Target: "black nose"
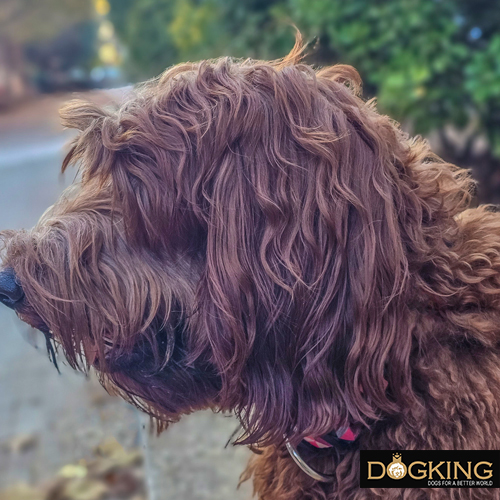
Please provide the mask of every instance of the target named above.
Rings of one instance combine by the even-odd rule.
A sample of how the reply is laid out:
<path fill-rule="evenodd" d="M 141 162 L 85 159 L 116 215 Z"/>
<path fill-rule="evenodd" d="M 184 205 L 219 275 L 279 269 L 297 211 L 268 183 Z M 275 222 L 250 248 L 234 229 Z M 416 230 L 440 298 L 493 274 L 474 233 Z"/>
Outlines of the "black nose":
<path fill-rule="evenodd" d="M 24 293 L 21 287 L 18 283 L 13 269 L 7 268 L 0 272 L 0 302 L 13 309 L 20 305 L 24 297 Z"/>

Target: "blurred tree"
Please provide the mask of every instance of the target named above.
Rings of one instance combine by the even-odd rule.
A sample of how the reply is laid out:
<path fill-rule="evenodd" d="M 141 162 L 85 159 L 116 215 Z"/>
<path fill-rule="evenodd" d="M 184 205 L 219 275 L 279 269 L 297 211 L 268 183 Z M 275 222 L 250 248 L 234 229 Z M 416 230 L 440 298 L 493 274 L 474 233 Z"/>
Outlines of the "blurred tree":
<path fill-rule="evenodd" d="M 387 0 L 368 2 L 364 0 L 352 0 L 348 2 L 316 0 L 289 0 L 290 14 L 306 35 L 319 34 L 323 44 L 318 57 L 320 62 L 341 61 L 354 65 L 360 72 L 365 84 L 365 94 L 376 95 L 380 110 L 410 125 L 415 133 L 428 134 L 435 131 L 439 134 L 443 156 L 450 161 L 465 166 L 475 167 L 475 173 L 480 181 L 480 200 L 500 203 L 500 11 L 491 0 Z M 450 125 L 463 131 L 453 130 Z"/>
<path fill-rule="evenodd" d="M 415 133 L 427 134 L 434 133 L 439 136 L 443 157 L 462 166 L 475 166 L 480 183 L 480 199 L 500 203 L 500 11 L 493 0 L 312 0 L 110 0 L 112 6 L 110 15 L 122 40 L 129 46 L 131 62 L 141 69 L 141 76 L 152 76 L 175 62 L 212 57 L 223 54 L 241 57 L 267 58 L 283 56 L 293 44 L 293 31 L 289 25 L 294 22 L 308 39 L 319 36 L 320 46 L 310 59 L 317 64 L 346 63 L 354 65 L 363 77 L 365 97 L 377 96 L 380 110 L 403 122 Z"/>
<path fill-rule="evenodd" d="M 45 91 L 75 88 L 81 84 L 76 80 L 83 81 L 81 77 L 75 77 L 77 72 L 82 72 L 89 65 L 95 55 L 94 41 L 96 37 L 94 5 L 91 0 L 2 0 L 0 11 L 0 67 L 5 78 L 0 79 L 0 105 L 9 105 L 23 98 L 32 91 L 32 84 Z M 14 75 L 20 84 L 13 86 L 10 81 Z M 9 53 L 9 57 L 1 56 Z"/>
<path fill-rule="evenodd" d="M 239 57 L 256 57 L 267 58 L 282 55 L 293 45 L 294 34 L 287 23 L 283 22 L 284 13 L 280 3 L 273 0 L 253 0 L 249 1 L 233 0 L 109 0 L 111 5 L 110 18 L 114 25 L 118 35 L 128 48 L 132 72 L 136 78 L 147 78 L 159 73 L 169 66 L 180 61 L 195 60 L 214 57 L 223 54 Z"/>
<path fill-rule="evenodd" d="M 179 54 L 169 29 L 169 25 L 173 20 L 174 3 L 170 0 L 110 0 L 111 9 L 109 17 L 115 27 L 116 33 L 126 45 L 128 50 L 128 58 L 133 64 L 128 68 L 134 78 L 140 79 L 158 74 L 174 62 L 179 62 Z"/>
<path fill-rule="evenodd" d="M 24 43 L 26 57 L 32 67 L 32 78 L 38 89 L 45 93 L 59 90 L 75 90 L 94 86 L 95 82 L 91 81 L 89 74 L 96 61 L 96 41 L 97 25 L 92 21 L 81 21 L 64 29 L 56 36 L 47 40 L 41 40 Z"/>
<path fill-rule="evenodd" d="M 21 43 L 29 42 L 52 38 L 59 34 L 63 28 L 68 26 L 91 18 L 93 14 L 93 8 L 91 0 L 2 0 L 0 11 L 0 33 L 2 38 L 7 38 L 14 42 Z"/>

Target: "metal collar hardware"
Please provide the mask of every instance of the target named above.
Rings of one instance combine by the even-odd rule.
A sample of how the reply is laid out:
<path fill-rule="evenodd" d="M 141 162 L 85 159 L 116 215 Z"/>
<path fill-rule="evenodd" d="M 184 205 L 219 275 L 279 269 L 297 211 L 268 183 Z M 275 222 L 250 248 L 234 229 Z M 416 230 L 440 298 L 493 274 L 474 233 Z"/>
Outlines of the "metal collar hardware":
<path fill-rule="evenodd" d="M 286 439 L 285 441 L 286 447 L 290 455 L 294 461 L 299 467 L 300 469 L 314 479 L 321 482 L 329 483 L 334 481 L 335 476 L 331 475 L 323 474 L 318 472 L 306 463 L 300 455 L 295 447 Z"/>

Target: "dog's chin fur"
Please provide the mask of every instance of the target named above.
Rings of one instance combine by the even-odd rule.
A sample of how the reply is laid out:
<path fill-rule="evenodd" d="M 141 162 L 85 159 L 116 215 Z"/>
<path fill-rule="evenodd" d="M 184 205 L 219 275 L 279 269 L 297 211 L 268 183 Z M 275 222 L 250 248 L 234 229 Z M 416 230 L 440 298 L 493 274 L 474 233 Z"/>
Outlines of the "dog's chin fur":
<path fill-rule="evenodd" d="M 20 317 L 50 334 L 74 368 L 96 367 L 103 383 L 165 424 L 201 407 L 236 412 L 244 430 L 238 441 L 261 449 L 248 469 L 260 498 L 268 500 L 402 498 L 485 498 L 482 490 L 359 490 L 359 449 L 498 449 L 500 445 L 500 377 L 498 344 L 500 333 L 500 215 L 487 205 L 469 209 L 475 184 L 468 171 L 447 163 L 432 153 L 426 140 L 403 133 L 397 123 L 375 111 L 375 103 L 359 97 L 360 78 L 352 66 L 338 65 L 317 70 L 300 62 L 305 51 L 299 36 L 289 56 L 275 61 L 219 59 L 178 65 L 138 88 L 122 106 L 105 108 L 81 101 L 70 102 L 61 112 L 64 125 L 80 130 L 62 166 L 79 163 L 82 178 L 29 232 L 3 232 L 3 265 L 13 268 L 26 294 Z M 319 484 L 300 471 L 283 449 L 284 435 L 296 444 L 306 435 L 322 435 L 345 423 L 362 430 L 352 448 L 309 453 L 306 458 L 319 469 L 336 474 L 333 484 Z"/>

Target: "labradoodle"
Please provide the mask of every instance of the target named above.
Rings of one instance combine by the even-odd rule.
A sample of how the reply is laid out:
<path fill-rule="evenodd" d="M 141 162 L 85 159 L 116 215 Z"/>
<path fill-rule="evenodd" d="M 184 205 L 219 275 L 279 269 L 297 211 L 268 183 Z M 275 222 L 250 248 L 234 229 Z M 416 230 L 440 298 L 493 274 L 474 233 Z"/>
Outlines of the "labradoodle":
<path fill-rule="evenodd" d="M 225 58 L 177 65 L 139 87 L 122 104 L 110 107 L 72 100 L 60 111 L 65 127 L 79 129 L 61 169 L 77 163 L 81 175 L 31 231 L 3 231 L 0 301 L 15 309 L 21 319 L 45 333 L 49 350 L 61 349 L 74 369 L 96 369 L 103 385 L 151 415 L 161 428 L 192 411 L 206 408 L 236 413 L 243 427 L 235 443 L 249 445 L 256 453 L 242 479 L 253 478 L 256 493 L 261 500 L 438 499 L 498 498 L 498 490 L 466 489 L 363 489 L 359 486 L 360 450 L 500 449 L 500 216 L 491 204 L 471 208 L 477 184 L 470 171 L 448 163 L 432 152 L 426 140 L 403 133 L 398 123 L 376 111 L 375 102 L 361 98 L 359 74 L 351 66 L 338 64 L 316 69 L 304 63 L 305 46 L 299 36 L 289 56 L 273 61 Z"/>

